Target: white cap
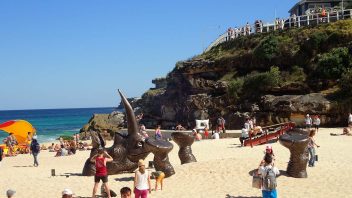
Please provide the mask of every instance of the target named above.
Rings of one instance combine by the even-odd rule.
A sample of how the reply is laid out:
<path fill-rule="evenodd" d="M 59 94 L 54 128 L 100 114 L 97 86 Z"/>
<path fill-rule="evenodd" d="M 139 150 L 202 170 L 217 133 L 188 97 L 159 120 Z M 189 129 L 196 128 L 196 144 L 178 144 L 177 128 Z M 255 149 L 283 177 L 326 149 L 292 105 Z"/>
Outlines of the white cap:
<path fill-rule="evenodd" d="M 67 188 L 62 191 L 62 195 L 72 195 L 73 194 L 72 190 L 71 190 Z"/>
<path fill-rule="evenodd" d="M 37 135 L 35 135 L 31 138 L 33 139 L 37 139 Z"/>

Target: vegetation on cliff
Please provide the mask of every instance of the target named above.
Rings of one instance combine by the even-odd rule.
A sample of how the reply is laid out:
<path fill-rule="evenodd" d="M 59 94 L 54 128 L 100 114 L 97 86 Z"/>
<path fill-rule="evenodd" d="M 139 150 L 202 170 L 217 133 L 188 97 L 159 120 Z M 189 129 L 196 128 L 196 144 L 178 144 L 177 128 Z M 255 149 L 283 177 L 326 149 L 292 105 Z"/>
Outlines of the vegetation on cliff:
<path fill-rule="evenodd" d="M 310 27 L 272 32 L 264 34 L 257 34 L 245 37 L 241 37 L 219 45 L 207 52 L 195 57 L 215 61 L 215 65 L 220 65 L 228 68 L 230 73 L 236 73 L 230 78 L 225 78 L 229 83 L 228 91 L 231 96 L 238 99 L 241 97 L 246 99 L 250 96 L 271 93 L 273 88 L 286 87 L 292 84 L 302 83 L 309 88 L 308 92 L 318 92 L 338 86 L 335 92 L 348 90 L 352 81 L 352 76 L 349 71 L 352 66 L 352 20 L 345 20 L 334 23 L 321 25 L 314 27 Z M 284 88 L 280 92 L 285 92 Z"/>

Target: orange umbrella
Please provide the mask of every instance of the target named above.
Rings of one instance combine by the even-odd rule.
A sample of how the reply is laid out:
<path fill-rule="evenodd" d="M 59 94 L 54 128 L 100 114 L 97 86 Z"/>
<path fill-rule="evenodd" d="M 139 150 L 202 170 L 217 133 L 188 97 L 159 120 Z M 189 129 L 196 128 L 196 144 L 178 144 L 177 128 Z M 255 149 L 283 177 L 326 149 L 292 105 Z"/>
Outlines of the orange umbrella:
<path fill-rule="evenodd" d="M 19 144 L 23 144 L 27 143 L 27 136 L 28 132 L 31 132 L 31 138 L 36 131 L 36 130 L 30 123 L 24 120 L 11 120 L 0 124 L 0 130 L 2 130 L 8 133 L 13 133 L 17 140 Z"/>

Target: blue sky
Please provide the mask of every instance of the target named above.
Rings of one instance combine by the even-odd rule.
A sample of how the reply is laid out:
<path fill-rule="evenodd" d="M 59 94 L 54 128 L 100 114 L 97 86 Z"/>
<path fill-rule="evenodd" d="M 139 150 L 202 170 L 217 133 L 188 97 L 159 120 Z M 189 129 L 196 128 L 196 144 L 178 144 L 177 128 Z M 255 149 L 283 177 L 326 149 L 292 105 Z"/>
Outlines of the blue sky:
<path fill-rule="evenodd" d="M 229 27 L 243 25 L 248 21 L 252 23 L 256 19 L 271 21 L 276 17 L 288 17 L 288 10 L 298 1 L 290 0 L 254 0 L 250 1 L 228 0 L 209 1 L 205 0 L 189 1 L 184 0 L 170 1 L 161 0 L 135 1 L 100 0 L 58 0 L 54 1 L 34 0 L 13 0 L 9 1 L 0 1 L 0 91 L 0 110 L 23 109 L 90 107 L 98 107 L 117 106 L 120 100 L 116 91 L 119 87 L 129 97 L 138 97 L 152 86 L 152 79 L 164 76 L 173 69 L 176 62 L 180 60 L 184 60 L 198 54 Z"/>

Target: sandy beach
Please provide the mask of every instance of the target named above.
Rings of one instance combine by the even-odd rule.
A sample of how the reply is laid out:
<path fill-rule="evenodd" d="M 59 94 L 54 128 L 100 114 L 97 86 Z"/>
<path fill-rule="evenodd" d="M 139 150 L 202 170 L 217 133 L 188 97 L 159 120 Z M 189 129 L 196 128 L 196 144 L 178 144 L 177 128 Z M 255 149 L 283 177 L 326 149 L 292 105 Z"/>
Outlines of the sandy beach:
<path fill-rule="evenodd" d="M 265 145 L 241 148 L 238 139 L 222 139 L 218 140 L 204 140 L 193 144 L 192 148 L 198 162 L 184 165 L 180 165 L 180 161 L 178 157 L 178 146 L 174 144 L 174 148 L 168 157 L 175 168 L 176 174 L 164 180 L 164 191 L 152 191 L 150 197 L 178 197 L 217 197 L 221 198 L 240 197 L 261 197 L 261 191 L 251 187 L 251 177 L 250 172 L 258 167 L 259 163 L 263 156 Z M 19 155 L 15 157 L 6 157 L 2 162 L 0 169 L 1 184 L 0 189 L 0 197 L 4 196 L 7 189 L 11 188 L 17 190 L 16 197 L 51 197 L 61 197 L 61 191 L 65 188 L 71 188 L 76 196 L 90 197 L 93 186 L 93 177 L 80 176 L 85 161 L 89 155 L 90 151 L 78 151 L 76 155 L 64 157 L 54 157 L 55 153 L 42 151 L 39 156 L 39 167 L 32 167 L 33 159 L 31 155 Z M 348 136 L 330 136 L 330 133 L 342 133 L 342 128 L 322 128 L 316 136 L 316 141 L 321 147 L 317 149 L 319 160 L 314 168 L 307 167 L 308 179 L 298 179 L 281 175 L 277 180 L 279 197 L 352 197 L 352 192 L 350 186 L 352 179 L 349 174 L 352 170 L 352 157 L 349 153 L 352 137 Z M 133 187 L 133 173 L 122 174 L 109 176 L 109 184 L 112 190 L 118 193 L 120 188 L 126 186 Z M 272 143 L 276 158 L 276 165 L 281 171 L 285 171 L 289 158 L 289 151 L 279 143 Z M 51 169 L 55 169 L 57 176 L 51 177 Z M 154 155 L 150 154 L 145 161 L 151 161 Z"/>

